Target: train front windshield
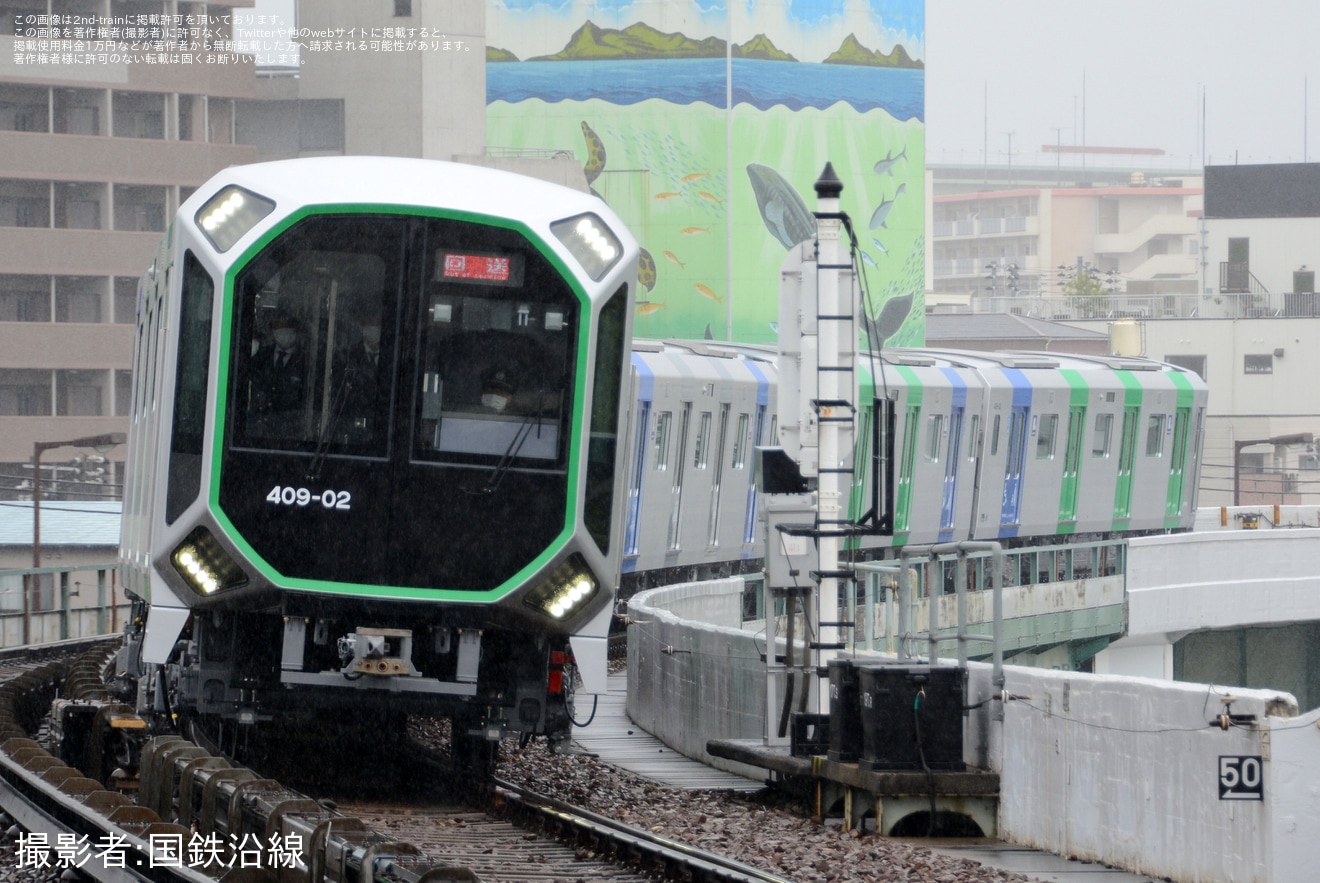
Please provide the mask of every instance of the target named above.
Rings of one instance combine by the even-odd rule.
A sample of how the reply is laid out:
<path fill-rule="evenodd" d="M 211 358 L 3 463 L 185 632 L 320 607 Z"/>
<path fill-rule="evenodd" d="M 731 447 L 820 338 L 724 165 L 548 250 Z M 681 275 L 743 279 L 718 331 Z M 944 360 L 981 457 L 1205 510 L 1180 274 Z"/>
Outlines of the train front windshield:
<path fill-rule="evenodd" d="M 221 503 L 263 557 L 278 562 L 294 530 L 293 509 L 322 509 L 326 499 L 348 501 L 351 511 L 339 517 L 348 545 L 385 544 L 394 536 L 411 531 L 422 516 L 453 534 L 458 522 L 474 522 L 488 537 L 501 521 L 529 535 L 493 550 L 492 557 L 508 559 L 507 566 L 485 568 L 484 575 L 450 561 L 416 562 L 406 575 L 395 565 L 353 565 L 351 579 L 487 589 L 509 568 L 532 559 L 564 526 L 579 309 L 574 291 L 546 257 L 516 230 L 446 219 L 354 214 L 310 216 L 279 235 L 235 277 L 235 325 L 230 350 L 228 442 Z M 291 555 L 278 568 L 288 576 L 294 561 L 304 577 L 317 568 Z M 522 499 L 505 507 L 496 496 Z M 542 523 L 529 527 L 528 514 Z"/>

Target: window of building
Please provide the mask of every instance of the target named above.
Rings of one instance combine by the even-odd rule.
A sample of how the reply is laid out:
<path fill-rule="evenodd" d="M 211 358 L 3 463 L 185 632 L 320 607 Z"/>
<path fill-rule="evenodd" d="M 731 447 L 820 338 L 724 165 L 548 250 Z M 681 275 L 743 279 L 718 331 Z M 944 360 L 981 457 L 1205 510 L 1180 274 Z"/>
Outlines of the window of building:
<path fill-rule="evenodd" d="M 51 386 L 51 372 L 41 370 L 11 369 L 0 369 L 0 416 L 50 416 L 52 411 Z"/>
<path fill-rule="evenodd" d="M 70 323 L 100 323 L 102 319 L 102 303 L 105 284 L 103 280 L 93 277 L 57 277 L 55 283 L 55 295 L 56 321 Z"/>
<path fill-rule="evenodd" d="M 6 274 L 0 276 L 0 322 L 50 322 L 50 277 L 30 275 Z"/>
<path fill-rule="evenodd" d="M 411 0 L 394 0 L 394 17 L 411 17 L 412 13 L 412 5 Z"/>
<path fill-rule="evenodd" d="M 1272 354 L 1267 353 L 1265 354 L 1244 354 L 1244 374 L 1272 374 L 1273 366 L 1273 358 Z"/>
<path fill-rule="evenodd" d="M 1203 380 L 1207 379 L 1207 355 L 1172 354 L 1164 356 L 1164 361 L 1168 363 L 1194 372 Z"/>
<path fill-rule="evenodd" d="M 138 279 L 131 277 L 115 277 L 114 282 L 113 309 L 113 322 L 120 324 L 135 324 Z"/>
<path fill-rule="evenodd" d="M 109 372 L 102 370 L 61 370 L 55 372 L 56 390 L 56 416 L 103 416 Z"/>

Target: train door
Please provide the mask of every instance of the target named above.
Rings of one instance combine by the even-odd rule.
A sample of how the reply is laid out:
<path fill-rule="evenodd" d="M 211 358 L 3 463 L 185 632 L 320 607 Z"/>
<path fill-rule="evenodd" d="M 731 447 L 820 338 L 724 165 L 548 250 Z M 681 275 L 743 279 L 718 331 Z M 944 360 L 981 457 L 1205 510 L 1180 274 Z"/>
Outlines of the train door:
<path fill-rule="evenodd" d="M 1086 406 L 1072 405 L 1069 410 L 1066 447 L 1063 467 L 1059 515 L 1060 521 L 1066 525 L 1075 525 L 1077 514 L 1078 488 L 1082 445 L 1086 416 Z"/>
<path fill-rule="evenodd" d="M 958 476 L 961 457 L 961 447 L 962 429 L 965 406 L 954 406 L 950 417 L 949 436 L 944 475 L 939 537 L 941 542 L 948 541 L 952 534 L 956 509 Z"/>
<path fill-rule="evenodd" d="M 1001 512 L 1001 528 L 1018 524 L 1020 520 L 1023 479 L 1023 467 L 1027 438 L 1028 417 L 1030 406 L 1016 404 L 1012 406 L 1008 432 L 1008 445 L 1005 462 L 1005 479 Z"/>
<path fill-rule="evenodd" d="M 650 401 L 639 402 L 634 437 L 634 447 L 632 467 L 630 474 L 626 518 L 624 556 L 634 556 L 638 555 L 639 537 L 639 526 L 643 478 L 645 474 L 645 464 L 649 425 Z"/>
<path fill-rule="evenodd" d="M 718 423 L 715 428 L 716 442 L 713 454 L 713 466 L 708 525 L 707 548 L 716 548 L 719 543 L 719 509 L 723 476 L 723 468 L 730 403 L 721 403 L 719 412 Z M 708 416 L 703 414 L 703 420 Z"/>
<path fill-rule="evenodd" d="M 686 447 L 692 406 L 690 402 L 683 402 L 680 415 L 675 462 L 674 477 L 671 492 L 671 504 L 666 547 L 669 552 L 679 551 L 681 544 L 680 530 L 681 526 L 683 481 L 686 456 Z"/>
<path fill-rule="evenodd" d="M 1125 405 L 1123 415 L 1123 422 L 1121 434 L 1114 507 L 1114 520 L 1126 522 L 1131 516 L 1132 486 L 1132 476 L 1139 421 L 1139 405 Z M 1114 524 L 1116 529 L 1121 529 L 1127 525 Z"/>
<path fill-rule="evenodd" d="M 747 495 L 747 501 L 743 529 L 743 544 L 747 545 L 755 542 L 757 498 L 756 481 L 752 479 L 749 483 Z M 764 436 L 765 420 L 767 407 L 766 403 L 758 402 L 756 409 L 754 426 L 749 447 L 754 447 L 765 443 Z M 745 416 L 740 418 L 740 435 L 745 432 Z"/>
<path fill-rule="evenodd" d="M 1184 479 L 1187 455 L 1187 443 L 1189 432 L 1191 409 L 1190 405 L 1177 407 L 1175 411 L 1167 495 L 1165 516 L 1170 519 L 1182 515 Z"/>
<path fill-rule="evenodd" d="M 896 501 L 894 517 L 894 534 L 905 534 L 910 530 L 912 494 L 921 406 L 917 403 L 908 405 L 904 421 L 902 440 L 902 453 L 898 478 L 896 484 Z"/>

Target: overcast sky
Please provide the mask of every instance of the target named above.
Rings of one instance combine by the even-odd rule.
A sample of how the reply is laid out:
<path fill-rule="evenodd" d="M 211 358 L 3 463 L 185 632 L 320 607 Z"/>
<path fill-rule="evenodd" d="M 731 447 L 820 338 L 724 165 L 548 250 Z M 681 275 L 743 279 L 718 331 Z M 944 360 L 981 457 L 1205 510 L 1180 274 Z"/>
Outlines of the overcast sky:
<path fill-rule="evenodd" d="M 1041 145 L 1083 143 L 1091 145 L 1158 148 L 1166 151 L 1168 167 L 1184 168 L 1201 164 L 1202 94 L 1205 99 L 1205 154 L 1207 163 L 1303 161 L 1320 159 L 1320 2 L 1313 0 L 1032 0 L 926 0 L 927 149 L 929 162 L 981 161 L 987 141 L 992 164 L 1006 161 L 1011 137 L 1014 162 L 1042 161 Z"/>

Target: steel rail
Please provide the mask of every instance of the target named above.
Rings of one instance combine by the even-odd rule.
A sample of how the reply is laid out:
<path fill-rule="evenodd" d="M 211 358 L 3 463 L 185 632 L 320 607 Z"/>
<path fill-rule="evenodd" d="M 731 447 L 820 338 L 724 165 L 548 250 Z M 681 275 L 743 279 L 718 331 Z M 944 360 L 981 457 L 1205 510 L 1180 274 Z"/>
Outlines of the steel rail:
<path fill-rule="evenodd" d="M 697 883 L 794 883 L 790 879 L 623 824 L 607 817 L 563 802 L 496 777 L 493 781 L 497 798 L 516 807 L 518 811 L 538 820 L 548 829 L 576 839 L 588 845 L 599 845 L 602 841 L 620 854 L 629 855 L 664 870 L 669 876 L 679 876 Z"/>

